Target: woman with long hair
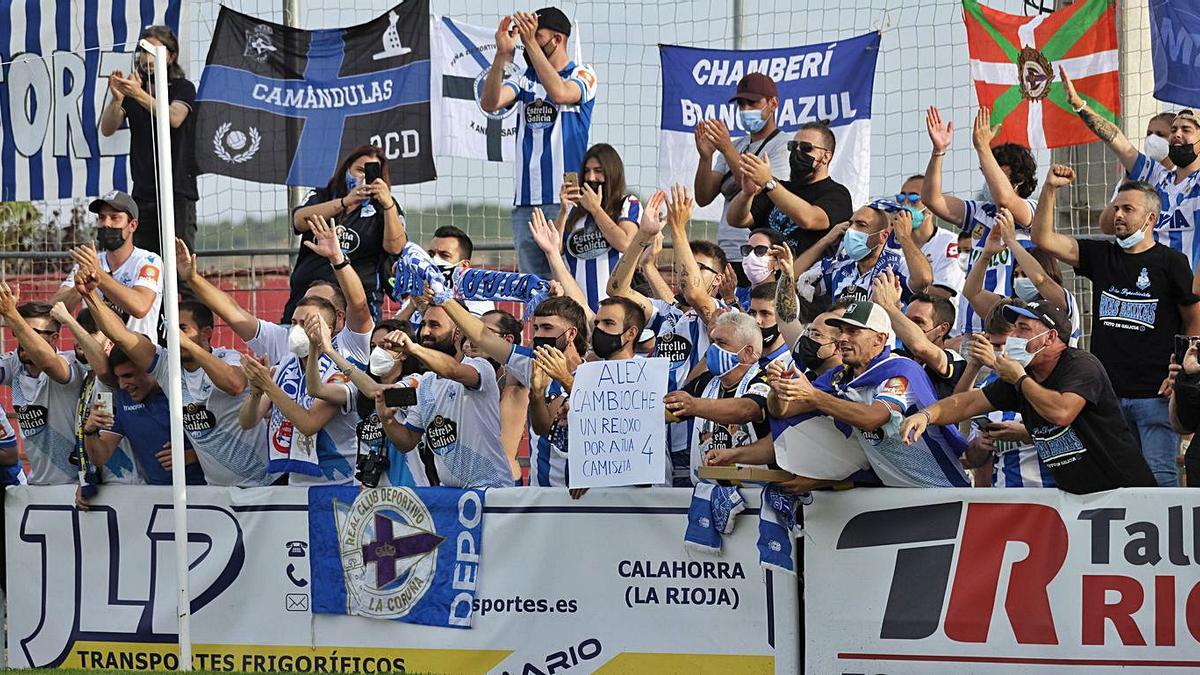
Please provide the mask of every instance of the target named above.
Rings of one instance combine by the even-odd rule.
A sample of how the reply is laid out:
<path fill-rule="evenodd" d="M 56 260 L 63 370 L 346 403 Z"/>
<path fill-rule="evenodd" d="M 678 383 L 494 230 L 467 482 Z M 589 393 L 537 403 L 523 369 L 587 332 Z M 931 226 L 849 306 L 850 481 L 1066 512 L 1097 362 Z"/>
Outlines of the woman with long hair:
<path fill-rule="evenodd" d="M 342 161 L 326 186 L 314 190 L 304 204 L 293 212 L 293 230 L 302 237 L 298 257 L 290 278 L 290 296 L 283 313 L 283 323 L 290 322 L 293 310 L 311 284 L 318 280 L 336 281 L 334 271 L 324 258 L 311 250 L 307 244 L 315 241 L 307 221 L 310 216 L 318 215 L 336 223 L 336 229 L 346 261 L 352 266 L 361 280 L 374 318 L 379 319 L 379 307 L 383 299 L 384 281 L 390 273 L 393 260 L 407 242 L 403 211 L 391 193 L 388 165 L 383 150 L 374 145 L 366 144 L 353 149 Z M 367 181 L 368 171 L 374 177 Z"/>
<path fill-rule="evenodd" d="M 592 311 L 597 311 L 599 302 L 607 296 L 606 289 L 609 275 L 636 232 L 641 208 L 637 198 L 626 191 L 623 163 L 618 153 L 611 145 L 600 143 L 589 148 L 583 158 L 577 177 L 583 181 L 564 182 L 560 195 L 562 205 L 555 223 L 563 241 L 562 251 L 569 268 L 585 295 Z"/>

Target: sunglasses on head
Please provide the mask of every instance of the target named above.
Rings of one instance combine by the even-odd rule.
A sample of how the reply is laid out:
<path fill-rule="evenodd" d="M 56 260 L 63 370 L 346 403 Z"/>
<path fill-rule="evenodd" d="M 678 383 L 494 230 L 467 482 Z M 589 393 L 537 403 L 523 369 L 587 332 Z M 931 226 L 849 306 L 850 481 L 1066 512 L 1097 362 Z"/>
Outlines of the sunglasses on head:
<path fill-rule="evenodd" d="M 895 195 L 897 203 L 904 205 L 905 203 L 914 205 L 920 201 L 921 197 L 919 193 L 911 192 L 900 192 Z"/>
<path fill-rule="evenodd" d="M 820 146 L 816 146 L 807 141 L 797 141 L 793 140 L 787 142 L 787 148 L 789 152 L 794 152 L 798 150 L 803 153 L 808 153 L 815 149 L 820 150 L 825 150 L 827 149 Z"/>
<path fill-rule="evenodd" d="M 753 254 L 760 257 L 766 256 L 770 249 L 770 247 L 765 245 L 759 245 L 753 246 L 748 244 L 744 244 L 740 246 L 740 251 L 743 256 L 747 256 Z"/>

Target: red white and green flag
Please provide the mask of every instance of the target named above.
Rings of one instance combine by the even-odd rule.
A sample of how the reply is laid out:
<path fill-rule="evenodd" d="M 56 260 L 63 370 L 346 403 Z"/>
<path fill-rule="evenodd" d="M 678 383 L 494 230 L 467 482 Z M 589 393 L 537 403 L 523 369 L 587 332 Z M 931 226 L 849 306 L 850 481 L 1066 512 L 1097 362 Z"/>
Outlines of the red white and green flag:
<path fill-rule="evenodd" d="M 967 31 L 971 71 L 980 105 L 990 107 L 992 125 L 1001 125 L 994 144 L 1013 142 L 1033 148 L 1053 148 L 1089 143 L 1096 140 L 1071 107 L 1058 72 L 1061 66 L 1083 99 L 1099 114 L 1115 123 L 1120 112 L 1120 97 L 1114 0 L 1080 0 L 1055 12 L 1031 17 L 1007 14 L 982 5 L 976 0 L 963 0 L 963 13 Z"/>

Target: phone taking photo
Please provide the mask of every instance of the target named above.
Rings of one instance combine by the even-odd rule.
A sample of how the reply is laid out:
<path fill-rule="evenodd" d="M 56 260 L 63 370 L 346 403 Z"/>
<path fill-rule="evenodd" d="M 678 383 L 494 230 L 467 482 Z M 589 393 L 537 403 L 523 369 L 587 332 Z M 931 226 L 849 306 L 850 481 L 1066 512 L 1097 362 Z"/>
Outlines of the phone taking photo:
<path fill-rule="evenodd" d="M 579 183 L 578 173 L 573 171 L 569 171 L 564 173 L 563 182 L 568 185 L 577 186 Z"/>
<path fill-rule="evenodd" d="M 365 185 L 373 184 L 374 180 L 382 178 L 382 163 L 377 161 L 368 162 L 363 165 Z"/>
<path fill-rule="evenodd" d="M 390 408 L 409 407 L 417 404 L 417 400 L 416 389 L 412 387 L 394 387 L 383 390 L 383 401 L 386 406 Z"/>
<path fill-rule="evenodd" d="M 113 400 L 113 396 L 112 392 L 96 392 L 95 404 L 97 408 L 105 411 L 108 415 L 112 416 L 114 413 Z"/>

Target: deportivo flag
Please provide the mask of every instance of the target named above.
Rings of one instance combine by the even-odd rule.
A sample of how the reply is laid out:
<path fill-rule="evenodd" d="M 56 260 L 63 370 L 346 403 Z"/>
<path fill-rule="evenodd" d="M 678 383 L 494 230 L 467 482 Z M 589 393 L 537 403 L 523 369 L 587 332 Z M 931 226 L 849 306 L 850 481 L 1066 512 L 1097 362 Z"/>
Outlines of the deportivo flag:
<path fill-rule="evenodd" d="M 473 604 L 479 579 L 484 491 L 437 487 L 416 489 L 391 487 L 361 490 L 356 487 L 329 486 L 308 488 L 312 581 L 312 611 L 316 613 L 345 614 L 443 627 L 471 628 Z"/>
<path fill-rule="evenodd" d="M 434 17 L 431 34 L 433 38 L 432 59 L 433 136 L 437 155 L 470 158 L 497 162 L 514 159 L 517 118 L 515 106 L 493 113 L 484 112 L 479 103 L 485 79 L 495 55 L 495 29 L 463 23 L 447 17 Z M 518 42 L 516 61 L 520 60 L 523 45 Z M 511 61 L 507 68 L 514 73 L 520 69 Z"/>
<path fill-rule="evenodd" d="M 255 181 L 302 186 L 326 185 L 344 156 L 359 145 L 371 143 L 383 148 L 388 159 L 392 184 L 416 183 L 436 178 L 430 131 L 430 73 L 428 0 L 408 0 L 368 23 L 348 28 L 307 31 L 270 23 L 221 7 L 197 96 L 196 159 L 200 172 L 222 174 Z"/>
<path fill-rule="evenodd" d="M 733 137 L 747 135 L 738 122 L 737 105 L 729 102 L 742 75 L 752 72 L 764 72 L 776 82 L 779 96 L 779 110 L 776 121 L 783 133 L 791 134 L 803 123 L 822 120 L 827 121 L 836 138 L 836 150 L 830 168 L 833 178 L 847 187 L 855 203 L 865 203 L 869 194 L 870 168 L 870 126 L 874 74 L 881 36 L 878 31 L 831 43 L 773 49 L 738 51 L 659 45 L 663 88 L 658 170 L 658 184 L 665 187 L 678 182 L 691 186 L 698 160 L 693 134 L 699 120 L 715 118 L 725 123 Z M 697 217 L 717 219 L 721 200 L 697 212 Z"/>
<path fill-rule="evenodd" d="M 1200 107 L 1200 28 L 1200 6 L 1193 0 L 1151 0 L 1149 8 L 1154 77 L 1154 97 L 1159 100 L 1192 107 Z"/>
<path fill-rule="evenodd" d="M 1007 14 L 979 4 L 978 0 L 963 0 L 963 13 L 967 31 L 971 70 L 980 106 L 990 106 L 992 125 L 1001 125 L 993 144 L 1014 143 L 1033 148 L 1054 148 L 1095 142 L 1096 138 L 1072 109 L 1058 73 L 1062 66 L 1078 92 L 1095 112 L 1115 123 L 1120 112 L 1120 100 L 1114 0 L 1082 0 L 1052 13 L 1030 17 Z"/>

